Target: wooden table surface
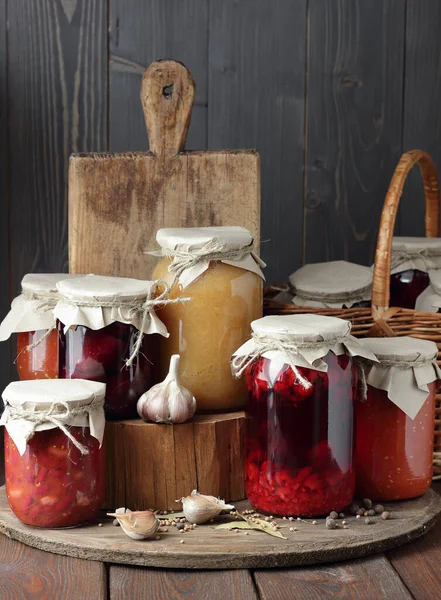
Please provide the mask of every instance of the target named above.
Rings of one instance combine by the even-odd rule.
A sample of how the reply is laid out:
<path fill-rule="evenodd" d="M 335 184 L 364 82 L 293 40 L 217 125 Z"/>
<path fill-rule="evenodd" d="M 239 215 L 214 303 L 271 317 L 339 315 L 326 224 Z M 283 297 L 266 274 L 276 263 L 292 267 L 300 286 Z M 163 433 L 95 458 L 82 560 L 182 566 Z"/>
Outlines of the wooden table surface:
<path fill-rule="evenodd" d="M 136 600 L 140 599 L 169 600 L 186 599 L 199 600 L 326 600 L 334 598 L 340 600 L 405 600 L 414 598 L 418 600 L 441 600 L 441 520 L 429 533 L 415 541 L 389 552 L 351 561 L 304 568 L 257 570 L 191 571 L 156 569 L 113 565 L 61 556 L 36 550 L 0 535 L 0 600 Z M 441 494 L 441 484 L 434 484 L 434 489 Z"/>

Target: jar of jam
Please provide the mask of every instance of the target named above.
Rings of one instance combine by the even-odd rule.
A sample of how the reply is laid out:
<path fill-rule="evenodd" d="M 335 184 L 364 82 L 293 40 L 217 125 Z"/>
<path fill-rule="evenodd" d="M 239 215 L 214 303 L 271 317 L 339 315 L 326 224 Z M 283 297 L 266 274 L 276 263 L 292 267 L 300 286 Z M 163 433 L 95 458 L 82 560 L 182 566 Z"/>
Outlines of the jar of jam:
<path fill-rule="evenodd" d="M 5 473 L 7 498 L 12 512 L 25 524 L 38 527 L 56 528 L 77 526 L 93 520 L 97 517 L 105 496 L 105 459 L 102 445 L 105 425 L 103 408 L 105 388 L 104 384 L 79 380 L 46 380 L 12 382 L 4 391 L 2 396 L 5 408 L 0 423 L 5 426 Z"/>
<path fill-rule="evenodd" d="M 363 340 L 378 359 L 379 363 L 366 362 L 367 398 L 358 400 L 356 411 L 356 470 L 357 474 L 356 495 L 380 501 L 391 501 L 411 498 L 424 494 L 431 485 L 432 470 L 436 382 L 441 376 L 441 372 L 436 363 L 437 347 L 434 342 L 406 337 L 393 338 L 367 338 Z"/>
<path fill-rule="evenodd" d="M 89 275 L 59 282 L 57 286 L 60 298 L 53 312 L 62 325 L 65 337 L 65 350 L 59 376 L 64 378 L 81 379 L 106 383 L 105 413 L 108 419 L 120 419 L 138 417 L 136 408 L 139 397 L 153 385 L 152 366 L 155 358 L 150 334 L 168 335 L 165 327 L 154 311 L 154 305 L 167 300 L 162 296 L 156 300 L 155 295 L 161 293 L 156 282 L 122 278 Z"/>
<path fill-rule="evenodd" d="M 429 285 L 418 297 L 416 301 L 415 308 L 416 310 L 426 312 L 431 312 L 435 313 L 440 311 L 441 307 L 441 269 L 437 270 L 432 270 L 428 272 L 429 281 Z"/>
<path fill-rule="evenodd" d="M 290 276 L 289 280 L 294 293 L 293 303 L 299 306 L 326 308 L 336 308 L 369 307 L 371 303 L 372 282 L 373 276 L 371 268 L 344 261 L 332 261 L 332 262 L 308 264 L 303 266 Z"/>
<path fill-rule="evenodd" d="M 246 431 L 245 474 L 248 498 L 253 507 L 263 513 L 311 517 L 328 514 L 332 510 L 340 511 L 350 503 L 355 489 L 355 473 L 353 463 L 353 421 L 354 401 L 358 393 L 356 355 L 376 359 L 361 343 L 350 335 L 351 324 L 345 320 L 317 315 L 300 314 L 281 316 L 267 316 L 252 323 L 253 337 L 235 353 L 232 363 L 233 372 L 238 376 L 244 373 L 248 388 Z"/>
<path fill-rule="evenodd" d="M 17 369 L 19 378 L 23 380 L 59 377 L 59 356 L 64 344 L 63 335 L 57 325 L 52 311 L 58 300 L 56 285 L 62 279 L 77 277 L 77 275 L 59 274 L 38 274 L 26 274 L 21 282 L 22 293 L 13 300 L 10 311 L 0 325 L 0 341 L 8 340 L 12 333 L 17 333 Z"/>
<path fill-rule="evenodd" d="M 160 340 L 160 352 L 161 380 L 165 377 L 172 354 L 180 354 L 180 382 L 195 395 L 198 411 L 225 411 L 241 407 L 245 402 L 246 390 L 243 382 L 232 378 L 230 366 L 231 354 L 250 336 L 250 322 L 262 315 L 262 284 L 263 276 L 260 268 L 263 264 L 253 251 L 253 239 L 249 231 L 241 227 L 207 227 L 193 228 L 162 229 L 157 232 L 157 240 L 161 247 L 161 259 L 152 277 L 164 280 L 171 286 L 171 298 L 190 298 L 190 301 L 166 306 L 159 312 L 170 334 L 170 338 Z"/>
<path fill-rule="evenodd" d="M 394 237 L 392 241 L 390 290 L 390 306 L 414 309 L 416 305 L 416 300 L 429 285 L 429 270 L 441 268 L 441 238 L 405 237 Z"/>

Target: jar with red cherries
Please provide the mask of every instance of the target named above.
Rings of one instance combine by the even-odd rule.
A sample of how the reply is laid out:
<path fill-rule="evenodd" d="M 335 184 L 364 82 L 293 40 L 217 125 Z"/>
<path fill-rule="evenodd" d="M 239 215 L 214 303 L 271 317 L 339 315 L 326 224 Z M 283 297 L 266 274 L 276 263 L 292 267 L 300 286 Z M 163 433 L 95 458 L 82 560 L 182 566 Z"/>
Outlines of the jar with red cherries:
<path fill-rule="evenodd" d="M 44 379 L 46 380 L 12 382 L 3 392 L 4 410 L 0 424 L 5 425 L 5 466 L 6 494 L 11 510 L 25 524 L 38 527 L 57 528 L 78 526 L 96 519 L 105 497 L 105 461 L 103 443 L 105 422 L 103 409 L 105 384 L 81 380 Z"/>
<path fill-rule="evenodd" d="M 429 285 L 429 272 L 433 269 L 441 269 L 441 238 L 407 237 L 394 237 L 392 241 L 390 290 L 390 306 L 414 309 L 418 298 Z"/>
<path fill-rule="evenodd" d="M 355 489 L 355 474 L 353 462 L 353 442 L 354 402 L 358 393 L 356 356 L 375 358 L 372 353 L 350 334 L 351 324 L 346 320 L 316 315 L 302 315 L 268 316 L 252 322 L 253 337 L 234 354 L 232 362 L 233 373 L 237 376 L 244 374 L 248 388 L 245 465 L 246 488 L 249 500 L 254 508 L 264 513 L 286 516 L 318 516 L 341 510 L 350 503 Z"/>
<path fill-rule="evenodd" d="M 137 417 L 137 402 L 141 395 L 153 385 L 153 366 L 155 359 L 153 333 L 168 336 L 167 329 L 155 312 L 154 307 L 166 303 L 165 290 L 158 282 L 103 276 L 89 275 L 59 282 L 57 288 L 60 298 L 54 310 L 54 315 L 62 325 L 65 338 L 65 349 L 60 370 L 60 377 L 71 379 L 85 379 L 106 384 L 105 414 L 107 419 L 120 419 Z"/>

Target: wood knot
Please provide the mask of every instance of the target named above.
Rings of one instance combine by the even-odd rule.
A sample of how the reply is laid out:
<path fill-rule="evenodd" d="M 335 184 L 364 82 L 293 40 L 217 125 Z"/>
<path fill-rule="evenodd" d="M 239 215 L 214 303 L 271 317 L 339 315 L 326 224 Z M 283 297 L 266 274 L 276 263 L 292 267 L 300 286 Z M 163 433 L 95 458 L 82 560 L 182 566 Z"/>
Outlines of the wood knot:
<path fill-rule="evenodd" d="M 164 98 L 168 100 L 171 99 L 173 92 L 173 84 L 171 84 L 163 87 L 162 94 Z"/>

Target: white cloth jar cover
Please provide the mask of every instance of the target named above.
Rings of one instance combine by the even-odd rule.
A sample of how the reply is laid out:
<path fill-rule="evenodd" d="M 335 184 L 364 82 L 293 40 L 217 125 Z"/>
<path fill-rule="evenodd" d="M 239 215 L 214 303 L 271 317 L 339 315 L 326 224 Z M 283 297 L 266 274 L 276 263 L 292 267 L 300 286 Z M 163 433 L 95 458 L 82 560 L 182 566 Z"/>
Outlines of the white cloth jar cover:
<path fill-rule="evenodd" d="M 0 424 L 5 426 L 21 455 L 25 453 L 27 441 L 31 439 L 36 432 L 59 427 L 79 450 L 87 454 L 86 449 L 70 434 L 68 428 L 73 426 L 80 427 L 88 427 L 92 436 L 96 438 L 101 446 L 103 440 L 105 425 L 104 407 L 105 384 L 81 379 L 47 379 L 39 380 L 12 382 L 5 389 L 2 395 L 5 407 Z"/>
<path fill-rule="evenodd" d="M 217 261 L 256 273 L 264 279 L 261 268 L 266 266 L 253 250 L 253 237 L 247 229 L 237 226 L 225 226 L 223 227 L 176 228 L 167 228 L 158 230 L 156 239 L 162 250 L 147 252 L 152 255 L 168 258 L 172 260 L 168 270 L 174 275 L 184 289 L 209 268 L 210 262 Z"/>
<path fill-rule="evenodd" d="M 373 275 L 370 268 L 344 261 L 331 261 L 333 262 L 308 264 L 302 267 L 290 276 L 289 280 L 295 292 L 293 303 L 299 306 L 306 306 L 322 308 L 350 308 L 357 303 L 371 300 L 372 282 Z"/>
<path fill-rule="evenodd" d="M 282 361 L 292 367 L 297 366 L 324 372 L 328 370 L 328 365 L 321 359 L 331 352 L 337 355 L 346 354 L 352 357 L 360 357 L 376 361 L 374 354 L 359 340 L 350 335 L 351 323 L 342 319 L 312 314 L 299 314 L 297 315 L 267 316 L 252 322 L 252 337 L 235 352 L 232 358 L 232 370 L 234 375 L 239 377 L 249 364 L 261 356 L 273 360 Z"/>
<path fill-rule="evenodd" d="M 441 269 L 441 238 L 413 237 L 394 237 L 392 241 L 391 268 L 391 275 L 408 270 L 418 270 L 424 272 L 428 272 L 432 269 Z"/>
<path fill-rule="evenodd" d="M 436 363 L 437 347 L 434 342 L 408 337 L 397 337 L 395 338 L 366 338 L 362 340 L 376 357 L 378 362 L 365 361 L 364 366 L 367 384 L 375 388 L 386 391 L 388 398 L 408 416 L 414 420 L 429 394 L 428 384 L 441 378 L 441 371 Z"/>
<path fill-rule="evenodd" d="M 59 297 L 58 291 L 56 286 L 59 281 L 66 279 L 79 277 L 79 275 L 72 275 L 64 273 L 55 273 L 43 274 L 38 273 L 25 275 L 21 283 L 22 293 L 13 300 L 10 311 L 0 325 L 0 341 L 4 341 L 10 337 L 12 333 L 46 330 L 53 328 L 55 322 L 55 318 L 53 314 L 53 309 L 58 301 Z"/>
<path fill-rule="evenodd" d="M 441 270 L 432 270 L 428 273 L 430 282 L 429 286 L 419 295 L 416 301 L 415 308 L 416 310 L 426 312 L 438 312 L 441 307 Z"/>

